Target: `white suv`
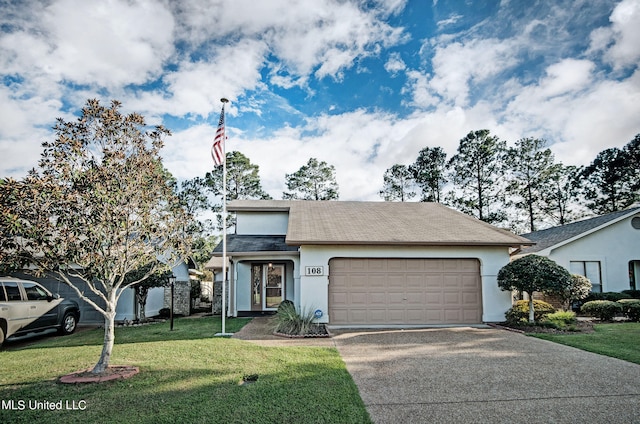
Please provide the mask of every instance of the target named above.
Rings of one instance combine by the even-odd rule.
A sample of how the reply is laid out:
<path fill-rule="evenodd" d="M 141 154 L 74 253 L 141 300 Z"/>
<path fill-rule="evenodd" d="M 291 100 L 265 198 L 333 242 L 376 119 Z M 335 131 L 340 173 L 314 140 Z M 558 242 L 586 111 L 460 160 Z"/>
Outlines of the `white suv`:
<path fill-rule="evenodd" d="M 8 337 L 23 335 L 34 332 L 39 332 L 47 329 L 56 328 L 60 334 L 72 334 L 76 328 L 80 315 L 78 303 L 72 300 L 63 299 L 57 294 L 53 294 L 36 282 L 9 277 L 0 277 L 0 346 Z"/>

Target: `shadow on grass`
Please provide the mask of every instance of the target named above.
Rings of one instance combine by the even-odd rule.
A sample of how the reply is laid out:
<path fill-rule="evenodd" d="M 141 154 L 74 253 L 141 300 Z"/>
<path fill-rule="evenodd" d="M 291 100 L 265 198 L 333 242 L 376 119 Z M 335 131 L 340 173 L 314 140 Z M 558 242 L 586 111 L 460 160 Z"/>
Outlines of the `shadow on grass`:
<path fill-rule="evenodd" d="M 294 422 L 316 423 L 336 422 L 369 423 L 369 417 L 356 387 L 336 352 L 304 355 L 282 355 L 282 349 L 246 346 L 233 342 L 229 347 L 230 358 L 190 355 L 191 366 L 154 365 L 128 380 L 97 384 L 66 386 L 50 381 L 21 385 L 17 387 L 0 389 L 0 399 L 44 400 L 83 403 L 85 410 L 0 410 L 0 422 L 30 423 L 35 422 L 61 423 L 78 422 L 104 422 L 169 423 L 180 422 L 271 423 Z M 258 376 L 254 383 L 241 385 L 242 377 L 249 374 Z"/>
<path fill-rule="evenodd" d="M 148 342 L 203 339 L 210 338 L 221 331 L 221 317 L 201 317 L 199 318 L 179 318 L 174 321 L 174 328 L 171 332 L 169 322 L 148 324 L 137 327 L 116 327 L 115 332 L 115 344 L 140 343 Z M 81 330 L 69 336 L 53 337 L 51 333 L 43 334 L 36 334 L 32 337 L 21 339 L 17 341 L 7 341 L 1 350 L 9 351 L 50 348 L 89 346 L 96 345 L 101 346 L 103 343 L 104 331 L 103 327 Z M 232 333 L 237 332 L 252 319 L 250 318 L 226 318 L 226 331 Z"/>

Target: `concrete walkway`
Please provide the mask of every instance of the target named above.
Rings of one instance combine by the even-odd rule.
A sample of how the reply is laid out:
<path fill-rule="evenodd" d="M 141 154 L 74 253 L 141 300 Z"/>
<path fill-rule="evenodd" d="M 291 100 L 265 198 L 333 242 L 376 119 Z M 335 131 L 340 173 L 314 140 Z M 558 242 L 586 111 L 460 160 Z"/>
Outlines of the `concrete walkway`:
<path fill-rule="evenodd" d="M 558 423 L 640 423 L 640 365 L 595 354 L 503 330 L 463 327 L 402 330 L 338 330 L 331 339 L 288 339 L 271 335 L 269 318 L 256 318 L 233 337 L 268 346 L 316 346 L 337 348 L 356 384 L 373 421 L 377 423 L 512 423 L 517 422 Z"/>

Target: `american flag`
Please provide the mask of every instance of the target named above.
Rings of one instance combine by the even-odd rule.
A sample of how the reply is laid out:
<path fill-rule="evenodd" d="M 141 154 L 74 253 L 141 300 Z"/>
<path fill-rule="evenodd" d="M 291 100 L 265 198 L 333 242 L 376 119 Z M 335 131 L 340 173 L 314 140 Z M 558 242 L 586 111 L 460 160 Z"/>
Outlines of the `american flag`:
<path fill-rule="evenodd" d="M 218 126 L 211 150 L 211 154 L 215 165 L 218 166 L 223 165 L 224 161 L 225 151 L 224 145 L 225 139 L 225 131 L 224 108 L 224 103 L 223 105 Z"/>

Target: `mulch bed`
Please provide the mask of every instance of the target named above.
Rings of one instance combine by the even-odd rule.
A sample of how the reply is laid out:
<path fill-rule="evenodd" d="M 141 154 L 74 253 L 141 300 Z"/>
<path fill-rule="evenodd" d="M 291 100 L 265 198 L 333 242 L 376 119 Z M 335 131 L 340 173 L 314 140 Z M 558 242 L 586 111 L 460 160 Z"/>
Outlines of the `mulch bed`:
<path fill-rule="evenodd" d="M 300 335 L 295 335 L 276 332 L 273 332 L 274 335 L 282 337 L 293 338 L 325 338 L 333 336 L 329 332 L 324 324 L 318 324 L 312 327 L 311 331 L 306 334 Z"/>
<path fill-rule="evenodd" d="M 70 374 L 63 376 L 59 379 L 59 382 L 65 384 L 88 383 L 98 383 L 120 379 L 124 379 L 129 378 L 139 373 L 139 368 L 134 366 L 109 366 L 106 371 L 100 374 L 93 374 L 90 369 L 83 371 Z"/>

